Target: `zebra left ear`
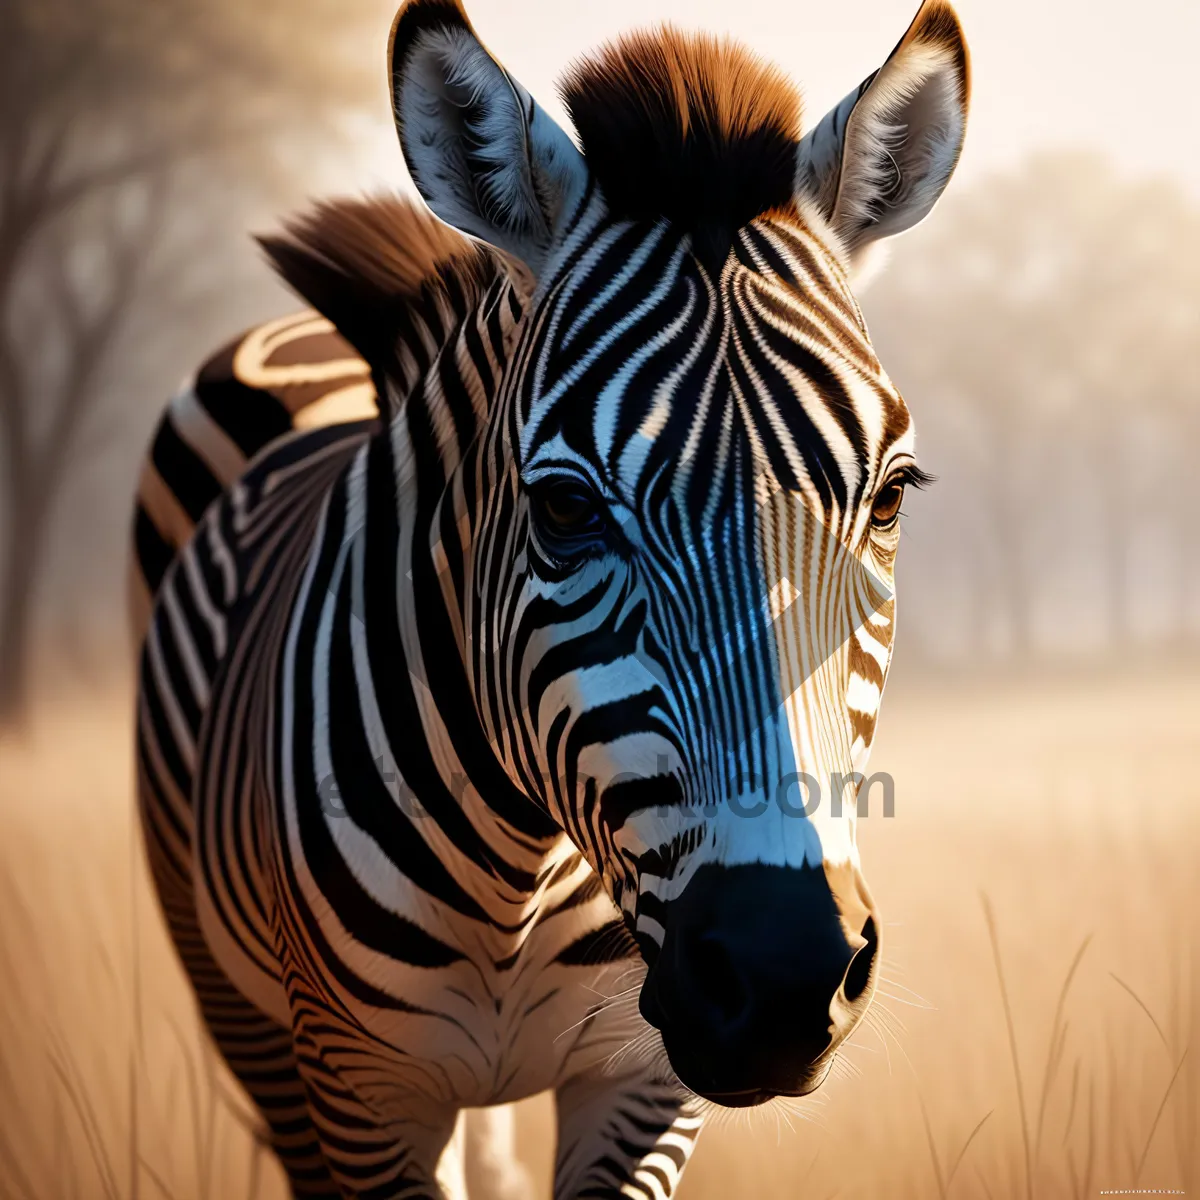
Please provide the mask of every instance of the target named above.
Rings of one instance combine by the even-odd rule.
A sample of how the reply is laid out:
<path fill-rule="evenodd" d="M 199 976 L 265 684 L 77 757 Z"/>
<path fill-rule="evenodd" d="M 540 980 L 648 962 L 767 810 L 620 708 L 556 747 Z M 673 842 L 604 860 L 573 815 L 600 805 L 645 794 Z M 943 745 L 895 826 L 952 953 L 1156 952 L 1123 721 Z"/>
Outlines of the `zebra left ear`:
<path fill-rule="evenodd" d="M 924 219 L 939 198 L 958 162 L 965 132 L 970 84 L 969 55 L 958 18 L 946 0 L 925 0 L 907 32 L 883 66 L 834 108 L 801 140 L 797 157 L 797 191 L 813 200 L 839 236 L 855 265 L 871 243 L 904 231 Z"/>
<path fill-rule="evenodd" d="M 519 258 L 538 275 L 552 242 L 585 190 L 588 167 L 568 136 L 481 44 L 457 0 L 408 0 L 399 10 L 393 24 L 388 56 L 397 128 L 411 176 L 426 203 L 442 220 Z"/>

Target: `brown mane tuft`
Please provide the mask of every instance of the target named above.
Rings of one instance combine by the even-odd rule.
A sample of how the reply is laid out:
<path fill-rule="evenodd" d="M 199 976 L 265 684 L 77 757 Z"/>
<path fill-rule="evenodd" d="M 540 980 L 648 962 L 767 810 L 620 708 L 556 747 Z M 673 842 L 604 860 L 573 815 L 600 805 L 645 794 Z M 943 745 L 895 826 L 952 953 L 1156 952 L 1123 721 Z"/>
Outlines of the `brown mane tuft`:
<path fill-rule="evenodd" d="M 284 233 L 257 239 L 279 274 L 299 295 L 330 320 L 378 376 L 391 374 L 398 346 L 409 318 L 432 302 L 440 291 L 457 288 L 468 298 L 481 295 L 503 268 L 494 254 L 472 242 L 434 217 L 420 202 L 396 195 L 320 201 L 312 210 L 285 221 Z"/>
<path fill-rule="evenodd" d="M 801 115 L 800 95 L 780 70 L 733 41 L 664 27 L 623 37 L 574 64 L 560 84 L 561 95 L 578 132 L 588 164 L 615 216 L 635 220 L 665 218 L 691 232 L 698 257 L 723 261 L 733 232 L 760 214 L 792 207 Z"/>

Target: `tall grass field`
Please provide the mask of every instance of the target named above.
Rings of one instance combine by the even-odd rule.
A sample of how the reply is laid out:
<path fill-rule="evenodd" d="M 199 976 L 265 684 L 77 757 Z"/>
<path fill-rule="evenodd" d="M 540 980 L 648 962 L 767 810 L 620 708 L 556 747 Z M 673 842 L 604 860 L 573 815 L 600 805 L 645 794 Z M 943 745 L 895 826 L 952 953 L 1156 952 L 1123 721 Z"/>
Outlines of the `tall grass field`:
<path fill-rule="evenodd" d="M 895 779 L 895 815 L 872 812 L 859 826 L 866 873 L 883 914 L 883 980 L 872 1012 L 820 1092 L 789 1107 L 732 1113 L 707 1128 L 680 1192 L 684 1200 L 778 1197 L 782 1200 L 1073 1200 L 1109 1194 L 1200 1195 L 1200 1002 L 1197 967 L 1200 837 L 1199 676 L 1177 675 L 907 684 L 890 691 L 871 767 Z M 282 1176 L 259 1138 L 252 1110 L 206 1045 L 145 876 L 132 802 L 130 695 L 116 691 L 101 698 L 43 704 L 0 750 L 0 1198 L 263 1200 L 286 1195 Z M 546 1096 L 520 1105 L 520 1145 L 544 1197 L 549 1197 L 552 1114 Z"/>

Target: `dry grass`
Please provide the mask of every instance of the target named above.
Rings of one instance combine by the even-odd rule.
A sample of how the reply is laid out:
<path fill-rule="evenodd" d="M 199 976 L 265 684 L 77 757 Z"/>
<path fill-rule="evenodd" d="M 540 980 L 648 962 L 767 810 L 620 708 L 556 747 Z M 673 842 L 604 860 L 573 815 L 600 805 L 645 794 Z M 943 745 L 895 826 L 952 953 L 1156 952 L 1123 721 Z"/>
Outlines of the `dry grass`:
<path fill-rule="evenodd" d="M 891 695 L 873 765 L 896 779 L 896 817 L 865 820 L 861 835 L 869 876 L 886 918 L 885 979 L 876 1013 L 822 1093 L 792 1111 L 734 1115 L 705 1135 L 683 1188 L 683 1200 L 725 1200 L 732 1195 L 879 1200 L 1074 1200 L 1117 1188 L 1194 1190 L 1200 1183 L 1200 1073 L 1195 856 L 1200 828 L 1200 781 L 1195 774 L 1196 680 L 1158 679 L 898 691 Z M 131 819 L 127 697 L 111 695 L 88 707 L 58 706 L 0 745 L 0 1015 L 0 1196 L 240 1198 L 283 1196 L 278 1168 L 258 1144 L 244 1102 L 199 1038 L 188 996 L 143 880 Z M 528 1103 L 522 1145 L 543 1172 L 548 1168 L 547 1103 Z"/>

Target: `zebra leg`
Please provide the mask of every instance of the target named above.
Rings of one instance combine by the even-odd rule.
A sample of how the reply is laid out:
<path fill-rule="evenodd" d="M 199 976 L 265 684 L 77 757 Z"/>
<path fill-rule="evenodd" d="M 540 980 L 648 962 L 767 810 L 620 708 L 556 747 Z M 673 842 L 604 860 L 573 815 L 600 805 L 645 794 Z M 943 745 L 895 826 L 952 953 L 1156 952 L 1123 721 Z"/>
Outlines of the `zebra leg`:
<path fill-rule="evenodd" d="M 557 1088 L 558 1144 L 554 1188 L 554 1200 L 609 1197 L 667 1200 L 673 1195 L 696 1141 L 703 1119 L 679 1095 L 677 1086 L 642 1076 L 617 1078 L 589 1073 L 571 1078 Z"/>
<path fill-rule="evenodd" d="M 320 1148 L 318 1136 L 310 1118 L 306 1095 L 293 1053 L 291 1033 L 257 1011 L 226 982 L 215 980 L 202 984 L 192 975 L 208 1029 L 234 1075 L 249 1093 L 270 1130 L 270 1143 L 287 1174 L 293 1197 L 336 1199 L 340 1195 Z"/>
<path fill-rule="evenodd" d="M 323 1154 L 345 1200 L 464 1200 L 462 1133 L 456 1131 L 459 1112 L 422 1099 L 409 1101 L 385 1085 L 372 1084 L 373 1103 L 368 1103 L 347 1077 L 351 1074 L 340 1066 L 352 1055 L 362 1055 L 364 1076 L 377 1076 L 379 1064 L 372 1047 L 360 1048 L 346 1042 L 347 1027 L 333 1019 L 305 1013 L 294 1021 L 293 1043 Z"/>
<path fill-rule="evenodd" d="M 278 911 L 274 912 L 275 934 L 291 1015 L 293 1049 L 322 1153 L 336 1184 L 345 1200 L 464 1200 L 462 1133 L 456 1131 L 460 1110 L 455 1106 L 411 1094 L 389 1072 L 389 1064 L 378 1047 L 353 1020 L 326 1002 L 323 989 L 313 981 L 308 962 L 302 962 L 283 935 Z"/>
<path fill-rule="evenodd" d="M 518 1159 L 516 1145 L 516 1113 L 513 1104 L 466 1110 L 464 1116 L 466 1175 L 470 1200 L 528 1200 L 535 1192 L 528 1168 Z"/>
<path fill-rule="evenodd" d="M 293 1053 L 291 1033 L 258 1011 L 231 984 L 210 953 L 196 914 L 191 874 L 190 809 L 177 799 L 172 805 L 172 790 L 146 756 L 140 761 L 139 798 L 148 863 L 173 942 L 191 982 L 208 1031 L 231 1070 L 253 1100 L 269 1130 L 271 1144 L 288 1176 L 293 1196 L 338 1198 L 338 1192 L 323 1158 L 316 1132 L 309 1118 L 306 1098 Z"/>

